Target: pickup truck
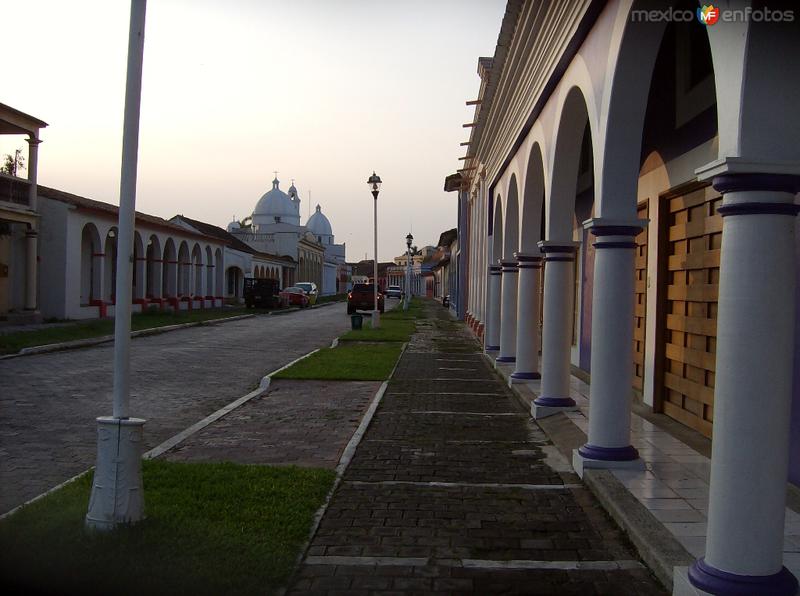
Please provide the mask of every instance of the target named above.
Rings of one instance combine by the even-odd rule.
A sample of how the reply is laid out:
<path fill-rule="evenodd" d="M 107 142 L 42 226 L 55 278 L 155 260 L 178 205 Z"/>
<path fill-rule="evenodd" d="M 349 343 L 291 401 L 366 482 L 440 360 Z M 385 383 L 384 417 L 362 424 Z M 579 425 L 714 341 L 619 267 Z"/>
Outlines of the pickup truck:
<path fill-rule="evenodd" d="M 275 279 L 244 278 L 244 293 L 245 303 L 247 308 L 257 307 L 266 308 L 274 308 L 278 307 L 280 303 L 279 292 L 279 281 Z"/>
<path fill-rule="evenodd" d="M 353 314 L 358 310 L 374 310 L 374 284 L 355 284 L 352 289 L 348 294 L 347 303 L 347 314 Z M 384 311 L 384 294 L 379 290 L 378 295 L 378 309 L 382 314 Z"/>

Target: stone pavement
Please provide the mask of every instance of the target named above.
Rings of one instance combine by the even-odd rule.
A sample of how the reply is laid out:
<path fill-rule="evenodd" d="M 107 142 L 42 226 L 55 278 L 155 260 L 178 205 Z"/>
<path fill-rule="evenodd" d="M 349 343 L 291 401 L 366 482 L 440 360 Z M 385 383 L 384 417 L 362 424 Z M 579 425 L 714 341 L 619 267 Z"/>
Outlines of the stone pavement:
<path fill-rule="evenodd" d="M 273 317 L 263 316 L 134 339 L 131 345 L 131 413 L 145 419 L 145 450 L 149 449 L 254 389 L 264 375 L 316 348 L 327 345 L 350 326 L 344 304 Z M 88 348 L 23 357 L 0 361 L 0 514 L 7 511 L 94 465 L 96 454 L 96 416 L 111 414 L 113 343 Z"/>
<path fill-rule="evenodd" d="M 380 382 L 312 381 L 283 380 L 272 381 L 267 394 L 254 398 L 214 423 L 188 438 L 161 457 L 171 461 L 228 461 L 247 464 L 287 464 L 335 469 L 343 451 L 380 386 Z"/>
<path fill-rule="evenodd" d="M 631 546 L 539 428 L 522 409 L 488 365 L 461 323 L 453 322 L 441 305 L 427 304 L 429 318 L 418 323 L 418 331 L 402 357 L 392 381 L 323 518 L 288 594 L 429 594 L 433 593 L 592 594 L 663 594 L 663 589 L 638 559 Z"/>

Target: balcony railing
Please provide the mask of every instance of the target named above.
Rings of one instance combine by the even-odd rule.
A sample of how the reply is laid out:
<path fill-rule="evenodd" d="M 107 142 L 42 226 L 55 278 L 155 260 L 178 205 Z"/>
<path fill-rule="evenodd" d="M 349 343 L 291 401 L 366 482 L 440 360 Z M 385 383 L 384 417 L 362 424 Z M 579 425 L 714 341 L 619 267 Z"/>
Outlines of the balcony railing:
<path fill-rule="evenodd" d="M 24 206 L 29 206 L 29 193 L 30 183 L 28 180 L 0 173 L 0 201 L 8 202 Z"/>

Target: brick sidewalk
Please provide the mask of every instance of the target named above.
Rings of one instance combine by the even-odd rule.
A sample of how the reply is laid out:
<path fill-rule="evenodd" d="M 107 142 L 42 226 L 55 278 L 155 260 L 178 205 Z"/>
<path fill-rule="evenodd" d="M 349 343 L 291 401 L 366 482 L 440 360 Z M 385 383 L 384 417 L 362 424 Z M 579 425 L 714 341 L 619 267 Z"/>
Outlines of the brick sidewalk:
<path fill-rule="evenodd" d="M 520 407 L 487 364 L 461 323 L 452 322 L 442 307 L 429 302 L 428 319 L 418 322 L 418 330 L 401 360 L 389 388 L 326 513 L 290 589 L 289 594 L 429 594 L 433 593 L 598 594 L 660 594 L 664 591 L 638 559 L 631 546 L 538 427 Z"/>

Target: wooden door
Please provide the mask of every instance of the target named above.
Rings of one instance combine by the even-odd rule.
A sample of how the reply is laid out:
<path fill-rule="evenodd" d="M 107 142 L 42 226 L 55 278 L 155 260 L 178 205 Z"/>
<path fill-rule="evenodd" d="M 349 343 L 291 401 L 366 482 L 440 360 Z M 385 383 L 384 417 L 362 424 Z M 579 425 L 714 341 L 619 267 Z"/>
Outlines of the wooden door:
<path fill-rule="evenodd" d="M 645 330 L 647 295 L 647 265 L 648 229 L 646 225 L 635 238 L 636 245 L 634 266 L 635 270 L 634 325 L 633 368 L 634 368 L 633 385 L 639 392 L 643 391 L 645 347 Z M 644 201 L 638 207 L 636 216 L 640 219 L 648 219 L 648 202 Z"/>
<path fill-rule="evenodd" d="M 660 270 L 661 330 L 659 334 L 662 339 L 657 357 L 662 359 L 659 368 L 663 377 L 659 392 L 658 400 L 664 413 L 709 437 L 712 431 L 714 396 L 717 306 L 722 219 L 715 211 L 723 198 L 706 182 L 687 184 L 661 196 L 662 232 L 663 240 L 660 246 Z"/>

